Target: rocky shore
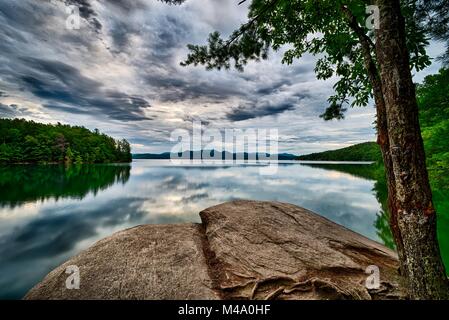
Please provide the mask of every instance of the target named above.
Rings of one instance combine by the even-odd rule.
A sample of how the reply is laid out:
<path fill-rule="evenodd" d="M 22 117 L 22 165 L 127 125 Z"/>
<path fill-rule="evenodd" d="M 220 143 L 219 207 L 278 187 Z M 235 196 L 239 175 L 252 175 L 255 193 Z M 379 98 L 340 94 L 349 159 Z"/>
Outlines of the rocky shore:
<path fill-rule="evenodd" d="M 119 232 L 98 242 L 51 272 L 26 295 L 24 299 L 400 299 L 405 297 L 398 272 L 398 262 L 396 254 L 384 246 L 366 238 L 305 209 L 289 204 L 274 202 L 242 201 L 230 202 L 209 208 L 200 212 L 202 224 L 154 225 L 144 225 Z M 69 275 L 65 272 L 70 265 L 79 267 L 80 289 L 67 289 L 66 282 Z M 370 275 L 365 272 L 370 265 L 379 268 L 379 287 L 366 286 L 366 280 Z"/>

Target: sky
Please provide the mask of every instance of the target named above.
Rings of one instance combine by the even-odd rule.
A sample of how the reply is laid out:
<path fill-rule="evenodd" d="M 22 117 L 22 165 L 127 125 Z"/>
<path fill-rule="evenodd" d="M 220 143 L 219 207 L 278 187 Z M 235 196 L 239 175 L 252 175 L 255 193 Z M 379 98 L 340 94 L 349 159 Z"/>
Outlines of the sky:
<path fill-rule="evenodd" d="M 316 57 L 306 55 L 289 66 L 281 64 L 282 52 L 271 52 L 268 60 L 257 63 L 252 61 L 243 71 L 207 71 L 201 66 L 180 67 L 188 52 L 186 44 L 204 44 L 209 33 L 216 30 L 226 36 L 246 21 L 247 7 L 238 4 L 239 0 L 189 0 L 181 6 L 172 6 L 153 0 L 0 0 L 0 117 L 21 118 L 47 123 L 63 123 L 97 129 L 118 139 L 125 138 L 131 143 L 133 153 L 170 151 L 174 144 L 169 138 L 175 129 L 192 130 L 192 121 L 201 121 L 203 129 L 277 129 L 279 133 L 279 152 L 303 154 L 348 146 L 357 143 L 375 140 L 374 119 L 375 110 L 372 104 L 366 107 L 349 109 L 345 120 L 325 122 L 319 116 L 327 106 L 327 99 L 332 93 L 333 78 L 327 81 L 317 80 L 314 73 Z M 80 9 L 80 29 L 68 29 L 65 24 L 70 14 L 67 7 L 76 4 Z M 435 61 L 429 68 L 415 75 L 415 81 L 419 82 L 428 74 L 436 73 L 441 66 Z M 442 44 L 432 42 L 428 53 L 434 58 L 445 50 Z"/>

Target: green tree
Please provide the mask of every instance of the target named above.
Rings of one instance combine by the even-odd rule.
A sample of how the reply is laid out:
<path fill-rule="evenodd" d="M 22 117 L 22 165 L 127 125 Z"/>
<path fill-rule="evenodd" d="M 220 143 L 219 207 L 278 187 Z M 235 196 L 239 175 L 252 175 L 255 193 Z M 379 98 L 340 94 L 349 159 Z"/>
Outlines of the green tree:
<path fill-rule="evenodd" d="M 449 88 L 449 68 L 439 70 L 438 74 L 427 76 L 423 84 L 419 85 L 417 89 L 418 101 L 420 109 L 420 120 L 427 158 L 427 162 L 432 183 L 439 188 L 447 188 L 449 185 Z"/>
<path fill-rule="evenodd" d="M 73 161 L 74 157 L 74 155 L 70 147 L 69 146 L 66 152 L 65 159 L 66 164 L 67 163 L 71 163 Z"/>
<path fill-rule="evenodd" d="M 207 69 L 235 68 L 242 71 L 248 61 L 266 59 L 270 48 L 278 50 L 287 44 L 289 48 L 284 55 L 283 62 L 291 63 L 305 53 L 320 54 L 315 70 L 318 78 L 328 79 L 335 75 L 339 79 L 334 86 L 335 94 L 329 98 L 329 106 L 322 116 L 326 120 L 343 118 L 346 105 L 358 106 L 367 105 L 371 96 L 376 104 L 378 141 L 386 169 L 389 199 L 390 223 L 401 264 L 401 271 L 408 281 L 410 296 L 417 299 L 437 298 L 448 298 L 449 287 L 441 257 L 436 234 L 436 216 L 425 161 L 425 155 L 418 118 L 418 109 L 414 85 L 412 80 L 411 69 L 421 70 L 431 63 L 424 49 L 428 43 L 428 31 L 418 18 L 417 1 L 407 0 L 252 0 L 249 7 L 248 22 L 239 27 L 226 41 L 216 32 L 211 34 L 206 46 L 189 45 L 190 53 L 182 65 L 205 65 Z M 366 23 L 366 5 L 375 5 L 379 10 L 379 29 L 371 30 Z"/>
<path fill-rule="evenodd" d="M 12 148 L 8 144 L 4 143 L 0 145 L 0 162 L 6 162 L 13 157 L 13 152 Z"/>
<path fill-rule="evenodd" d="M 64 160 L 64 157 L 68 144 L 63 134 L 59 133 L 58 133 L 54 139 L 53 151 L 55 159 L 55 160 L 59 162 Z"/>
<path fill-rule="evenodd" d="M 83 127 L 73 127 L 59 123 L 56 125 L 42 124 L 22 119 L 0 119 L 0 130 L 1 138 L 0 142 L 3 146 L 0 150 L 0 163 L 11 163 L 24 162 L 43 163 L 56 162 L 60 163 L 83 162 L 93 163 L 110 162 L 131 162 L 131 150 L 127 141 L 123 139 L 119 144 L 111 137 L 104 134 L 100 134 L 98 130 L 93 132 Z"/>
<path fill-rule="evenodd" d="M 83 159 L 81 155 L 77 155 L 75 158 L 75 164 L 81 164 L 83 163 Z"/>
<path fill-rule="evenodd" d="M 449 66 L 449 1 L 443 0 L 418 0 L 416 5 L 417 11 L 417 19 L 422 22 L 422 26 L 423 25 L 430 36 L 437 40 L 446 42 L 446 52 L 440 57 L 439 57 L 442 62 Z"/>

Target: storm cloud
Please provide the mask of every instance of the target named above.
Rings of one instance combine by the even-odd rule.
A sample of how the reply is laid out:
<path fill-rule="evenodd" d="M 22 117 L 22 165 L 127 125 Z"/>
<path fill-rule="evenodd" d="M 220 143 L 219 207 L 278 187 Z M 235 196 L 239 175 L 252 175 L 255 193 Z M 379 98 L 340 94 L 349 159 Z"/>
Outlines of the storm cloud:
<path fill-rule="evenodd" d="M 232 121 L 240 121 L 257 118 L 257 117 L 261 117 L 279 114 L 289 110 L 294 110 L 295 106 L 291 104 L 284 104 L 282 105 L 267 105 L 260 107 L 244 107 L 240 106 L 232 110 L 231 112 L 227 113 L 227 118 Z"/>
<path fill-rule="evenodd" d="M 64 105 L 68 106 L 66 111 L 70 113 L 87 113 L 92 114 L 96 113 L 109 115 L 111 118 L 124 121 L 133 121 L 148 119 L 144 115 L 142 110 L 151 106 L 145 99 L 138 96 L 131 96 L 121 92 L 107 89 L 103 87 L 102 83 L 83 76 L 77 69 L 59 61 L 38 59 L 34 58 L 22 58 L 23 64 L 28 66 L 28 74 L 19 78 L 24 89 L 32 93 L 37 97 L 50 102 L 43 105 L 49 109 L 56 106 L 64 112 Z"/>
<path fill-rule="evenodd" d="M 207 71 L 202 67 L 181 67 L 180 63 L 187 55 L 186 44 L 204 44 L 209 33 L 216 30 L 226 36 L 247 19 L 247 2 L 239 6 L 235 0 L 189 0 L 178 7 L 155 0 L 24 0 L 18 1 L 0 0 L 0 117 L 20 117 L 45 122 L 59 122 L 99 129 L 118 138 L 127 138 L 132 144 L 134 152 L 162 152 L 171 149 L 170 134 L 174 129 L 191 127 L 191 119 L 200 119 L 206 127 L 222 129 L 229 128 L 278 128 L 280 133 L 280 149 L 284 152 L 303 153 L 338 147 L 374 139 L 374 111 L 372 107 L 350 110 L 345 121 L 325 123 L 318 116 L 327 106 L 327 98 L 331 95 L 334 79 L 319 82 L 314 75 L 315 57 L 306 55 L 289 66 L 281 64 L 283 48 L 278 52 L 271 52 L 268 61 L 247 64 L 244 74 L 236 71 Z M 80 14 L 80 30 L 66 29 L 66 21 L 70 13 L 69 6 L 77 6 Z"/>

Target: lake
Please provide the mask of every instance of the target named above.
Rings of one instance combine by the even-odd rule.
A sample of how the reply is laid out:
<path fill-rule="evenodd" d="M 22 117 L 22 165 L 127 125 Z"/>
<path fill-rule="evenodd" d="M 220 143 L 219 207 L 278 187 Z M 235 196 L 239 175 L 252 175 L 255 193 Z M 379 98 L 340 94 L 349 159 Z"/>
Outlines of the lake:
<path fill-rule="evenodd" d="M 84 165 L 66 167 L 58 165 L 32 165 L 0 166 L 0 299 L 19 299 L 51 270 L 100 239 L 120 230 L 142 224 L 161 224 L 191 222 L 200 222 L 198 213 L 203 209 L 224 202 L 236 199 L 270 200 L 292 203 L 314 211 L 329 219 L 386 245 L 393 246 L 388 226 L 386 210 L 386 183 L 375 179 L 368 164 L 329 164 L 289 162 L 280 162 L 277 174 L 270 176 L 260 175 L 259 167 L 252 165 L 223 165 L 207 166 L 173 165 L 167 160 L 135 160 L 132 164 Z M 449 234 L 447 220 L 441 220 L 439 227 L 445 235 Z"/>

